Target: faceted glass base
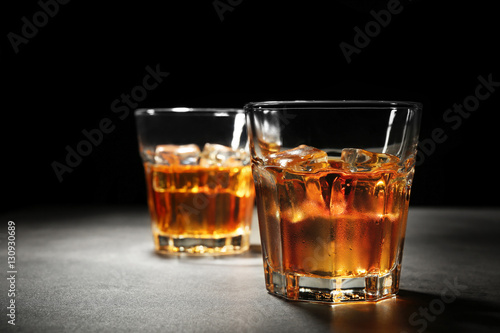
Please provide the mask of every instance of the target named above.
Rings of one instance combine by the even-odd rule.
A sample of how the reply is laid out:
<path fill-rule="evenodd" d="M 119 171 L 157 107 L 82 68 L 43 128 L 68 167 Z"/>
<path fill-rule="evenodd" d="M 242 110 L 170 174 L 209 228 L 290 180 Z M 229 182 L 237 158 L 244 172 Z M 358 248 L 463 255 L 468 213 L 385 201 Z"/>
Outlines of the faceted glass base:
<path fill-rule="evenodd" d="M 155 247 L 156 253 L 167 255 L 185 254 L 190 255 L 229 255 L 243 253 L 249 249 L 250 237 L 250 233 L 246 234 L 214 238 L 204 238 L 171 236 L 156 234 L 154 235 Z"/>
<path fill-rule="evenodd" d="M 272 294 L 291 300 L 321 303 L 335 303 L 367 301 L 377 301 L 395 296 L 399 289 L 400 266 L 396 267 L 391 271 L 383 276 L 373 275 L 368 275 L 360 277 L 346 277 L 328 278 L 304 276 L 294 273 L 289 273 L 283 274 L 273 270 L 265 264 L 266 284 L 267 290 Z"/>

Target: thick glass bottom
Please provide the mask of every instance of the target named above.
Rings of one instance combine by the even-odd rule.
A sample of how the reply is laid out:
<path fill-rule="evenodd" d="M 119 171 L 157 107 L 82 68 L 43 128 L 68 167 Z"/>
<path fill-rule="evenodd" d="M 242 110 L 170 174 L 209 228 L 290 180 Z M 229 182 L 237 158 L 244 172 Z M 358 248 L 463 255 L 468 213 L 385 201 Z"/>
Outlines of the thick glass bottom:
<path fill-rule="evenodd" d="M 155 248 L 156 252 L 163 255 L 177 255 L 182 254 L 198 256 L 211 255 L 230 255 L 242 253 L 249 249 L 250 239 L 250 233 L 239 235 L 232 235 L 214 238 L 204 238 L 184 236 L 177 236 L 154 234 Z"/>
<path fill-rule="evenodd" d="M 396 267 L 388 273 L 382 276 L 376 275 L 369 275 L 358 277 L 343 277 L 329 278 L 305 276 L 295 273 L 282 273 L 275 271 L 265 263 L 266 287 L 270 293 L 289 300 L 322 303 L 365 302 L 367 301 L 372 302 L 377 301 L 395 296 L 399 289 L 400 266 Z"/>

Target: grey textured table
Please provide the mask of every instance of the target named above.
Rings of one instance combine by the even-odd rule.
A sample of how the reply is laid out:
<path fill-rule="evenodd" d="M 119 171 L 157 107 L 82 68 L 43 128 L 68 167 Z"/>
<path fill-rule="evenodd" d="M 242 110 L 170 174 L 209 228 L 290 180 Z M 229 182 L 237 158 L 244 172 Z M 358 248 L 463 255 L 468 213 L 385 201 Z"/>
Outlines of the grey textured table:
<path fill-rule="evenodd" d="M 1 315 L 0 331 L 47 332 L 322 332 L 457 332 L 500 331 L 500 264 L 499 255 L 500 209 L 445 209 L 412 207 L 409 219 L 399 297 L 372 304 L 345 304 L 332 306 L 291 302 L 269 295 L 265 289 L 261 255 L 254 252 L 241 256 L 197 259 L 160 257 L 153 252 L 148 213 L 145 207 L 40 207 L 1 215 L 0 239 L 2 276 L 7 277 L 7 222 L 12 219 L 16 224 L 16 309 L 15 326 L 8 324 L 9 281 L 4 277 L 0 284 Z M 258 240 L 257 234 L 252 234 L 252 241 Z"/>

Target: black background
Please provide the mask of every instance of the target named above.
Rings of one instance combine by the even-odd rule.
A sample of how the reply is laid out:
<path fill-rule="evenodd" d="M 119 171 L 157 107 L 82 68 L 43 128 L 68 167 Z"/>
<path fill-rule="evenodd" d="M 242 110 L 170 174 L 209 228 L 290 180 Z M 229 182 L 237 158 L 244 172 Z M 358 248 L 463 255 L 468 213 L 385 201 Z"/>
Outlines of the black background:
<path fill-rule="evenodd" d="M 211 106 L 240 107 L 249 101 L 304 99 L 350 99 L 413 100 L 425 104 L 420 139 L 430 138 L 435 128 L 442 128 L 448 139 L 436 145 L 417 168 L 412 194 L 412 205 L 482 206 L 497 205 L 499 181 L 495 171 L 498 164 L 496 149 L 500 91 L 494 92 L 455 129 L 442 118 L 445 111 L 474 93 L 480 76 L 500 82 L 498 39 L 498 16 L 492 2 L 440 2 L 419 0 L 401 1 L 402 11 L 391 16 L 391 21 L 370 39 L 369 43 L 347 62 L 339 45 L 344 42 L 354 45 L 355 27 L 362 29 L 374 19 L 370 11 L 386 9 L 388 1 L 252 1 L 220 0 L 219 3 L 232 3 L 232 10 L 223 12 L 222 21 L 212 1 L 180 1 L 94 2 L 73 0 L 66 4 L 60 4 L 57 13 L 38 28 L 36 35 L 19 45 L 17 54 L 9 38 L 13 34 L 22 35 L 23 17 L 33 23 L 33 15 L 42 10 L 38 1 L 8 2 L 2 4 L 1 67 L 2 91 L 1 98 L 2 186 L 2 210 L 39 205 L 65 203 L 146 204 L 142 165 L 139 158 L 133 114 L 113 113 L 111 103 L 142 83 L 148 66 L 170 73 L 157 88 L 149 92 L 137 107 Z M 103 118 L 109 118 L 115 127 L 90 154 L 59 181 L 52 167 L 54 160 L 65 164 L 66 146 L 75 148 L 84 138 L 82 131 L 96 129 Z"/>

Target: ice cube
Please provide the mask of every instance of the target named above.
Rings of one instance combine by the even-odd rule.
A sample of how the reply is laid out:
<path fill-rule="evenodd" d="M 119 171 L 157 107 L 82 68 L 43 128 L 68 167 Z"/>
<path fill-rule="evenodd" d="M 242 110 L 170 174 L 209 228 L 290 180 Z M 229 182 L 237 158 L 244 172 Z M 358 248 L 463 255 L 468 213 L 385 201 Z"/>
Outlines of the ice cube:
<path fill-rule="evenodd" d="M 260 148 L 261 152 L 263 156 L 266 156 L 270 154 L 275 153 L 280 151 L 280 144 L 276 142 L 268 142 L 262 139 L 258 139 L 258 144 Z"/>
<path fill-rule="evenodd" d="M 328 168 L 329 166 L 327 153 L 319 149 L 305 145 L 301 145 L 295 148 L 271 154 L 265 157 L 265 163 L 268 165 L 278 166 L 296 171 L 314 172 L 323 169 Z"/>
<path fill-rule="evenodd" d="M 155 151 L 150 149 L 142 149 L 141 147 L 140 154 L 141 156 L 143 161 L 146 162 L 151 163 L 155 163 Z"/>
<path fill-rule="evenodd" d="M 399 158 L 393 155 L 382 153 L 376 153 L 361 149 L 355 148 L 346 148 L 342 150 L 341 156 L 341 160 L 347 164 L 351 172 L 361 172 L 372 171 L 379 168 L 384 167 L 390 167 L 391 165 L 395 165 L 399 162 Z"/>
<path fill-rule="evenodd" d="M 213 166 L 225 166 L 230 167 L 247 165 L 249 162 L 249 155 L 244 149 L 234 150 L 232 148 L 222 145 L 218 144 L 206 143 L 200 156 L 200 166 L 206 167 Z"/>
<path fill-rule="evenodd" d="M 157 145 L 155 153 L 155 161 L 157 164 L 172 165 L 197 165 L 200 154 L 200 150 L 198 146 L 194 144 L 182 145 L 173 145 L 169 144 L 167 145 Z"/>

